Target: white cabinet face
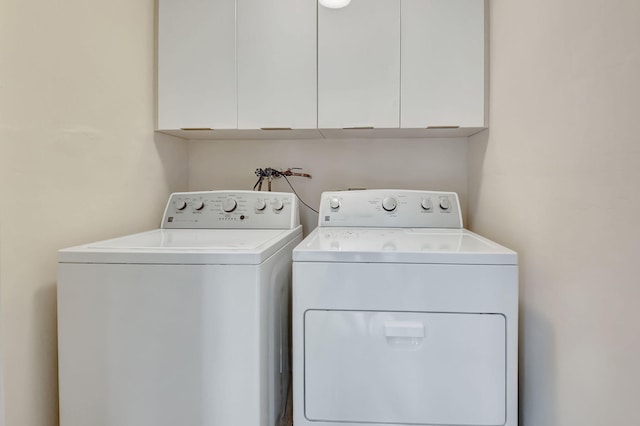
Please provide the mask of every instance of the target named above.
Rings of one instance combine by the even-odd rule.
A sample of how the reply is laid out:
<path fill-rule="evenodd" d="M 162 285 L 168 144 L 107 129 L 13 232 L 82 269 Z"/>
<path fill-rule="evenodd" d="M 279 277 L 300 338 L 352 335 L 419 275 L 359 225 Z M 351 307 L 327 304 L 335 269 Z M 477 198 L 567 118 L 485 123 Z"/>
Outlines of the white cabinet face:
<path fill-rule="evenodd" d="M 423 128 L 430 126 L 484 127 L 485 56 L 484 0 L 402 0 L 402 45 L 401 128 Z"/>
<path fill-rule="evenodd" d="M 345 8 L 331 9 L 318 4 L 316 0 L 159 0 L 158 81 L 158 130 L 175 130 L 183 128 L 240 129 L 282 128 L 301 129 L 337 129 L 350 128 L 423 129 L 431 127 L 485 128 L 485 0 L 352 0 Z"/>
<path fill-rule="evenodd" d="M 158 81 L 158 129 L 200 128 L 237 128 L 236 108 L 235 0 L 159 0 Z"/>
<path fill-rule="evenodd" d="M 238 51 L 238 128 L 243 129 L 276 128 L 317 128 L 316 43 L 316 2 L 296 0 L 238 0 L 237 7 Z"/>
<path fill-rule="evenodd" d="M 331 9 L 318 5 L 318 127 L 323 128 L 373 127 L 384 128 L 399 128 L 400 46 L 400 0 L 352 0 L 348 6 L 340 9 Z"/>

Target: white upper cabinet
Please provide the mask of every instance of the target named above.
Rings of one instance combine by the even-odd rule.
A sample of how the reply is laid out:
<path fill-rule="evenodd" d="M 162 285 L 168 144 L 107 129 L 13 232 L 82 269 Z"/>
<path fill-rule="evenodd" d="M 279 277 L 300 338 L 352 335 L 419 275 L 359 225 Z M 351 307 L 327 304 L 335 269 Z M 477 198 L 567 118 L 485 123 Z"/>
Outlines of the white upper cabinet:
<path fill-rule="evenodd" d="M 238 87 L 238 129 L 279 128 L 317 129 L 317 110 L 316 13 L 317 9 L 316 2 L 312 0 L 237 0 Z"/>
<path fill-rule="evenodd" d="M 235 0 L 159 0 L 158 65 L 158 129 L 203 128 L 237 128 L 236 80 Z"/>
<path fill-rule="evenodd" d="M 331 9 L 318 5 L 318 127 L 330 129 L 360 127 L 399 128 L 400 94 L 400 0 L 352 0 L 348 6 L 340 9 Z"/>
<path fill-rule="evenodd" d="M 485 127 L 485 53 L 484 0 L 402 0 L 402 10 L 401 40 L 402 46 L 401 77 L 401 128 L 424 128 L 430 126 L 455 126 L 470 128 Z"/>
<path fill-rule="evenodd" d="M 352 0 L 345 8 L 331 9 L 318 4 L 317 0 L 159 0 L 158 74 L 158 129 L 187 138 L 260 138 L 377 137 L 467 136 L 486 126 L 485 0 Z"/>

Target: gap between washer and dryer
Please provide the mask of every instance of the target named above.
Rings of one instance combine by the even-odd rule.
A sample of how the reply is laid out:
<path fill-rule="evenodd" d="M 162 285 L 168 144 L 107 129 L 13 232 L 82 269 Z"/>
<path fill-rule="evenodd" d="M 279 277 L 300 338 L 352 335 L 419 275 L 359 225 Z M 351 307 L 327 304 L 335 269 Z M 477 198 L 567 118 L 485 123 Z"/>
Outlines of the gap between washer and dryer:
<path fill-rule="evenodd" d="M 277 426 L 293 426 L 293 400 L 292 396 L 293 394 L 292 389 L 292 385 L 290 385 L 288 394 L 287 403 L 285 411 L 279 421 Z"/>

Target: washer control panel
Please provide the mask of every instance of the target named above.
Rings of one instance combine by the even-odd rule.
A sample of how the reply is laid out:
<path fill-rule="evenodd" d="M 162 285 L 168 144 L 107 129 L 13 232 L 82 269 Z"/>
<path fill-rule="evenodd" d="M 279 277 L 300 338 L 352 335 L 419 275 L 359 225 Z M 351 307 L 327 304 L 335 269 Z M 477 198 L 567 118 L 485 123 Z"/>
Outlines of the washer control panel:
<path fill-rule="evenodd" d="M 410 190 L 360 190 L 351 191 L 324 192 L 321 197 L 319 220 L 319 227 L 363 227 L 418 228 L 463 228 L 461 212 L 458 196 L 455 192 L 422 191 Z"/>
<path fill-rule="evenodd" d="M 162 221 L 161 228 L 172 229 L 292 229 L 300 225 L 298 201 L 294 194 L 275 192 L 243 191 L 204 191 L 202 192 L 184 192 L 171 194 Z"/>

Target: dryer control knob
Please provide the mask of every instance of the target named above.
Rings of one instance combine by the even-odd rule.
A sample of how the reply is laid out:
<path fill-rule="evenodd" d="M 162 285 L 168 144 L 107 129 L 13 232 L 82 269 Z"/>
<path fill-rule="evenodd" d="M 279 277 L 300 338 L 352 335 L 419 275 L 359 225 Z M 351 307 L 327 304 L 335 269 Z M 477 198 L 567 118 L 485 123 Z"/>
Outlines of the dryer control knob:
<path fill-rule="evenodd" d="M 261 211 L 265 210 L 266 206 L 266 203 L 264 199 L 258 199 L 255 203 L 255 208 L 257 211 Z"/>
<path fill-rule="evenodd" d="M 432 203 L 430 199 L 426 198 L 424 199 L 422 199 L 421 204 L 422 209 L 427 211 L 432 209 Z"/>
<path fill-rule="evenodd" d="M 275 199 L 272 204 L 274 210 L 277 211 L 281 211 L 284 207 L 283 201 L 279 199 Z"/>
<path fill-rule="evenodd" d="M 391 197 L 385 197 L 382 202 L 382 206 L 384 210 L 390 212 L 395 210 L 397 206 L 397 201 L 395 198 Z"/>
<path fill-rule="evenodd" d="M 341 204 L 339 199 L 335 197 L 334 197 L 329 200 L 329 204 L 330 208 L 335 210 L 339 209 Z"/>
<path fill-rule="evenodd" d="M 204 207 L 204 202 L 200 200 L 194 202 L 193 205 L 194 210 L 199 211 L 203 209 Z"/>
<path fill-rule="evenodd" d="M 222 208 L 224 212 L 229 213 L 234 211 L 237 207 L 237 202 L 235 199 L 231 198 L 226 198 L 222 204 Z"/>
<path fill-rule="evenodd" d="M 179 200 L 175 202 L 175 206 L 176 210 L 180 210 L 179 211 L 183 210 L 187 207 L 187 203 L 183 200 Z"/>
<path fill-rule="evenodd" d="M 448 198 L 444 198 L 440 200 L 440 208 L 443 210 L 448 210 L 450 207 L 450 202 Z"/>

